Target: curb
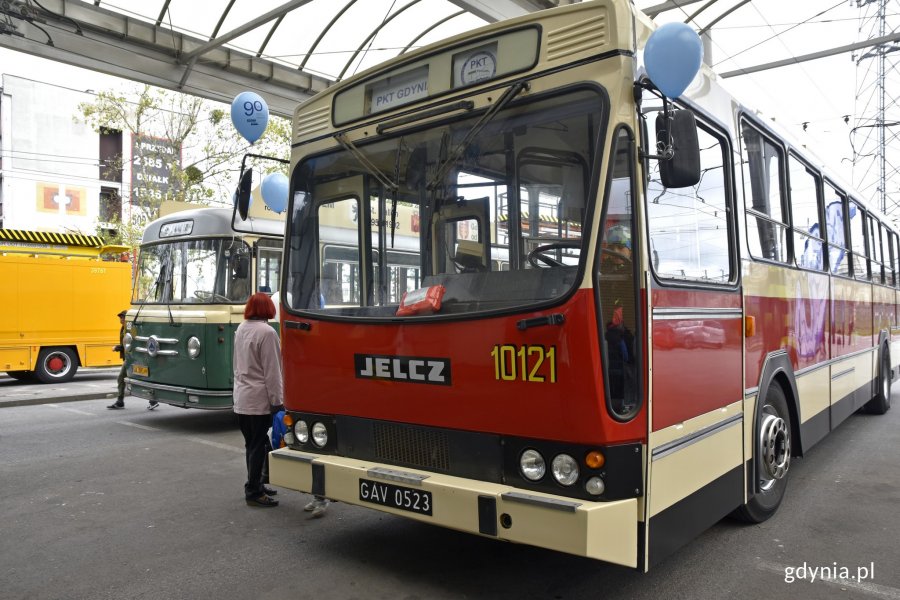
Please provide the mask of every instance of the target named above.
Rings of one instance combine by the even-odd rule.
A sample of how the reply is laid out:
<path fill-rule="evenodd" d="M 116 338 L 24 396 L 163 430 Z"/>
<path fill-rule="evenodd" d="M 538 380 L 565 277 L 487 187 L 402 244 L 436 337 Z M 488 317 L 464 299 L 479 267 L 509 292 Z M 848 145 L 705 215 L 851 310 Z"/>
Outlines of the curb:
<path fill-rule="evenodd" d="M 12 400 L 6 401 L 0 400 L 0 408 L 35 405 L 50 404 L 91 400 L 115 398 L 118 394 L 115 392 L 104 392 L 102 393 L 92 393 L 77 395 L 54 397 L 33 398 Z"/>

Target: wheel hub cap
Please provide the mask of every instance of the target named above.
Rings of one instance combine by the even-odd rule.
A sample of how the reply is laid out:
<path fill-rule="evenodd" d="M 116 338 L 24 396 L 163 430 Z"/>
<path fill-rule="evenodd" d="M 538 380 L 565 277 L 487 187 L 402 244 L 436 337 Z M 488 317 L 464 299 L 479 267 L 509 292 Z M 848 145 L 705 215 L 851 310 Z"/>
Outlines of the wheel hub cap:
<path fill-rule="evenodd" d="M 772 480 L 782 479 L 788 471 L 791 455 L 790 434 L 784 419 L 774 415 L 767 415 L 763 421 L 761 429 L 761 454 L 765 475 Z"/>

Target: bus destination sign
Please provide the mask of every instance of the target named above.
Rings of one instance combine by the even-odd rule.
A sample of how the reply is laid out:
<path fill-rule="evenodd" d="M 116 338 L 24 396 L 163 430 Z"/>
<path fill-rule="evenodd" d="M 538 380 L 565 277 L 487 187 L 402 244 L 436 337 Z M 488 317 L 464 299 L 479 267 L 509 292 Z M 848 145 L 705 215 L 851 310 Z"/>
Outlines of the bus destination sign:
<path fill-rule="evenodd" d="M 367 108 L 369 114 L 381 112 L 424 98 L 428 97 L 428 66 L 426 65 L 407 72 L 383 78 L 368 85 L 366 89 Z"/>
<path fill-rule="evenodd" d="M 183 220 L 163 224 L 160 228 L 159 237 L 162 238 L 186 235 L 190 234 L 192 232 L 193 224 L 193 220 Z"/>

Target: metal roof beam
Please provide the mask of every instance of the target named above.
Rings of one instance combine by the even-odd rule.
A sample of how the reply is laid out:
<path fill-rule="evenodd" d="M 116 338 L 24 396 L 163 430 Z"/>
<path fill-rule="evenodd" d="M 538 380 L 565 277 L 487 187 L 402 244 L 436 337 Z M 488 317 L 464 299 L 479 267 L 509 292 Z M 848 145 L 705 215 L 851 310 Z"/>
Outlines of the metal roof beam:
<path fill-rule="evenodd" d="M 643 12 L 653 19 L 659 14 L 668 10 L 679 9 L 703 0 L 668 0 L 659 4 L 643 9 Z"/>
<path fill-rule="evenodd" d="M 826 50 L 754 66 L 721 73 L 719 75 L 720 78 L 729 78 L 737 76 L 750 74 L 766 70 L 788 66 L 799 63 L 814 60 L 865 48 L 890 43 L 900 42 L 900 33 L 894 33 L 889 35 L 871 39 Z"/>
<path fill-rule="evenodd" d="M 308 3 L 313 0 L 292 0 L 264 14 L 227 33 L 213 39 L 199 47 L 186 53 L 181 56 L 181 63 L 187 63 L 210 51 L 268 22 L 283 16 L 289 12 Z"/>
<path fill-rule="evenodd" d="M 449 0 L 455 5 L 489 22 L 495 22 L 531 13 L 540 10 L 554 7 L 560 4 L 570 3 L 548 0 Z"/>
<path fill-rule="evenodd" d="M 194 66 L 190 84 L 178 88 L 185 69 L 177 57 L 203 46 L 207 41 L 155 26 L 152 21 L 136 19 L 77 0 L 42 0 L 42 4 L 53 14 L 41 12 L 42 24 L 52 38 L 53 46 L 46 44 L 46 37 L 28 21 L 12 17 L 17 32 L 24 36 L 0 34 L 0 46 L 64 63 L 228 103 L 239 93 L 248 89 L 256 91 L 265 97 L 272 114 L 290 118 L 299 103 L 333 84 L 328 79 L 228 48 L 211 48 Z M 83 36 L 73 30 L 73 20 L 82 28 Z M 11 0 L 12 6 L 25 6 L 22 2 Z"/>

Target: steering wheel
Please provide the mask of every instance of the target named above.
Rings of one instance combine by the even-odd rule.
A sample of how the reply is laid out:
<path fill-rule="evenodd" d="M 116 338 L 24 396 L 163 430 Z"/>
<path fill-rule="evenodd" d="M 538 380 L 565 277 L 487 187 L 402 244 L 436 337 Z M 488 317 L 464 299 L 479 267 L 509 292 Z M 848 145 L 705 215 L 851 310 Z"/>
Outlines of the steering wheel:
<path fill-rule="evenodd" d="M 535 268 L 541 268 L 542 266 L 555 267 L 562 267 L 567 266 L 562 262 L 544 254 L 552 250 L 556 250 L 568 248 L 581 248 L 581 240 L 561 240 L 554 242 L 538 246 L 528 253 L 527 258 L 528 262 Z"/>
<path fill-rule="evenodd" d="M 195 297 L 201 300 L 208 301 L 232 302 L 232 299 L 214 292 L 202 290 L 197 290 L 193 293 Z"/>

